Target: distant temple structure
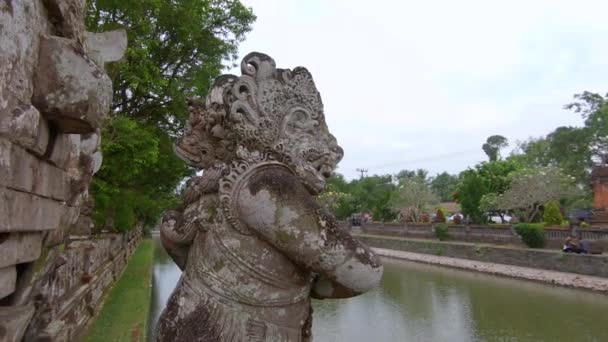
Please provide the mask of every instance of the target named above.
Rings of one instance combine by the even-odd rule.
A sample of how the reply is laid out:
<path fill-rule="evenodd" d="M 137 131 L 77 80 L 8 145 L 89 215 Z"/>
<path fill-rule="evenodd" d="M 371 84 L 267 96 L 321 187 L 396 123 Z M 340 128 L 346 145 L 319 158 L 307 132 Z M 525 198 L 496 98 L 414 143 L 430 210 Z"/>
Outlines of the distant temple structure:
<path fill-rule="evenodd" d="M 593 192 L 593 214 L 592 224 L 595 225 L 608 226 L 608 165 L 598 165 L 593 167 L 591 175 L 591 184 Z"/>

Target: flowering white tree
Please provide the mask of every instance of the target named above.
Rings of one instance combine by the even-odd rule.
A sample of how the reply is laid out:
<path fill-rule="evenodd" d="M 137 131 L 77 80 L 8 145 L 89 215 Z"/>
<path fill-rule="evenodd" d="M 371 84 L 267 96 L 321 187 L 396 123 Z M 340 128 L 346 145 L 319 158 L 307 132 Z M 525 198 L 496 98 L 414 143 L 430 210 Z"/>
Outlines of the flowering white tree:
<path fill-rule="evenodd" d="M 574 184 L 574 178 L 564 174 L 558 167 L 552 166 L 529 168 L 514 172 L 510 175 L 511 179 L 509 188 L 501 195 L 496 198 L 496 206 L 502 210 L 512 210 L 519 213 L 526 222 L 530 222 L 539 212 L 540 206 L 552 200 L 556 201 L 569 196 L 575 195 L 578 191 Z"/>
<path fill-rule="evenodd" d="M 402 180 L 398 188 L 396 195 L 393 199 L 392 203 L 392 207 L 401 213 L 402 218 L 414 222 L 420 222 L 422 219 L 422 214 L 429 206 L 438 202 L 438 198 L 422 178 L 418 177 L 414 177 Z"/>

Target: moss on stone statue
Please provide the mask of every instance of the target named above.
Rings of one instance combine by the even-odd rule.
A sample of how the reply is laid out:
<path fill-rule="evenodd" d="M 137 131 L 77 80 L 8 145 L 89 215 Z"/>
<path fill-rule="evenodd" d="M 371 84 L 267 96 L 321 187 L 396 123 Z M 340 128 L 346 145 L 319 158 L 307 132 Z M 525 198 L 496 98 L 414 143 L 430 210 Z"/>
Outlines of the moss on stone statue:
<path fill-rule="evenodd" d="M 124 273 L 109 293 L 101 310 L 85 336 L 84 341 L 145 341 L 146 326 L 149 310 L 151 294 L 151 284 L 154 243 L 151 239 L 144 239 L 140 244 L 129 261 Z"/>

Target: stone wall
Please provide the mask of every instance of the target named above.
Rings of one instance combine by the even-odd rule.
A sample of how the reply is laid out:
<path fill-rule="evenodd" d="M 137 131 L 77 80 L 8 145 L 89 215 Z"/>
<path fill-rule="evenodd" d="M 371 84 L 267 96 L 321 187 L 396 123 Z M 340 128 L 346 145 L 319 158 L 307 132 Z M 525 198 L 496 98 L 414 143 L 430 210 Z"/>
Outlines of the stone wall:
<path fill-rule="evenodd" d="M 510 225 L 448 225 L 448 233 L 451 240 L 470 242 L 476 242 L 518 246 L 524 247 L 524 245 L 519 237 L 514 231 Z M 370 234 L 401 237 L 422 238 L 434 239 L 435 237 L 432 224 L 394 223 L 380 223 L 372 222 L 364 225 L 360 228 L 362 232 Z M 545 235 L 547 248 L 561 248 L 565 240 L 571 233 L 571 229 L 558 227 L 545 227 L 544 231 Z M 582 239 L 599 241 L 600 240 L 608 241 L 608 229 L 584 228 L 579 228 L 576 230 Z"/>
<path fill-rule="evenodd" d="M 93 238 L 85 235 L 72 240 L 70 234 L 79 217 L 80 207 L 87 194 L 88 185 L 101 164 L 99 128 L 110 107 L 112 95 L 112 84 L 104 69 L 104 62 L 119 60 L 126 46 L 126 34 L 122 31 L 98 34 L 85 32 L 83 21 L 85 0 L 2 0 L 0 6 L 0 341 L 29 340 L 44 340 L 63 341 L 94 312 L 102 289 L 121 268 L 124 259 L 131 251 L 138 235 Z"/>
<path fill-rule="evenodd" d="M 373 247 L 426 254 L 466 259 L 487 262 L 566 272 L 603 277 L 608 277 L 608 256 L 600 255 L 587 255 L 567 254 L 556 251 L 508 247 L 455 242 L 446 242 L 427 240 L 367 235 L 356 235 L 360 240 Z"/>

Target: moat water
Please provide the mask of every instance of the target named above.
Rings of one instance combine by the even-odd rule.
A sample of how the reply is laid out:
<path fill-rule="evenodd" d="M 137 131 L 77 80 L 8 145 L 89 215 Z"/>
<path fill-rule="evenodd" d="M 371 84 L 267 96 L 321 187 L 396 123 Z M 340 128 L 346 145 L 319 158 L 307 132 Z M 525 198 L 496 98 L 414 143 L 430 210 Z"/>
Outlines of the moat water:
<path fill-rule="evenodd" d="M 313 330 L 315 342 L 346 341 L 350 342 L 419 341 L 608 341 L 608 296 L 577 290 L 434 266 L 389 259 L 384 258 L 385 271 L 380 287 L 366 294 L 346 300 L 313 301 L 314 313 Z M 181 273 L 156 239 L 153 288 L 148 337 L 153 342 L 155 324 Z"/>

